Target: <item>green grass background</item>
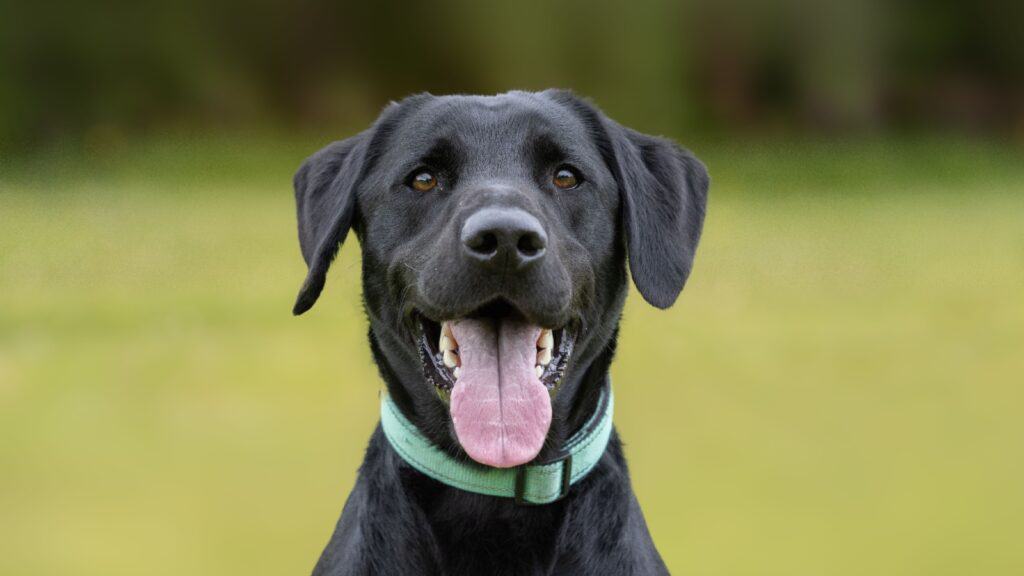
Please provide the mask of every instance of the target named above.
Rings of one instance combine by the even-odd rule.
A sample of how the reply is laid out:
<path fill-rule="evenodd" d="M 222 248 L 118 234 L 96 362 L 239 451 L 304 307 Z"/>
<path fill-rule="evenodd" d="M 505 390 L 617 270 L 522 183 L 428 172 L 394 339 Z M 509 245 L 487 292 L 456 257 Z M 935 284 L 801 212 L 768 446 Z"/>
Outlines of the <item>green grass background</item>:
<path fill-rule="evenodd" d="M 706 228 L 695 271 L 679 303 L 667 313 L 648 308 L 633 292 L 627 306 L 614 375 L 618 425 L 653 536 L 673 573 L 701 575 L 1010 575 L 1024 573 L 1024 164 L 1022 150 L 993 142 L 921 141 L 711 143 L 694 147 L 715 177 Z M 322 140 L 243 137 L 139 143 L 84 153 L 0 160 L 0 575 L 306 574 L 332 531 L 376 419 L 378 382 L 365 342 L 357 244 L 348 244 L 335 264 L 322 302 L 307 316 L 291 318 L 290 305 L 304 273 L 295 234 L 290 178 L 299 161 Z"/>

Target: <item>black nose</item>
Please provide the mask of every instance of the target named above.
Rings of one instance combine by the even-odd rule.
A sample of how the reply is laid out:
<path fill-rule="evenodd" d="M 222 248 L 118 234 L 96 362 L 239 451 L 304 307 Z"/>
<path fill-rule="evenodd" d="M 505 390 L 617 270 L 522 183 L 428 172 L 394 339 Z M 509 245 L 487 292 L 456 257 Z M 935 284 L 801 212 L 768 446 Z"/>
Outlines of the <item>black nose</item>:
<path fill-rule="evenodd" d="M 547 238 L 546 233 L 537 218 L 518 208 L 501 208 L 494 207 L 482 209 L 472 214 L 464 223 L 460 237 L 465 255 L 473 261 L 490 266 L 507 266 L 510 270 L 523 268 L 542 259 L 546 250 Z"/>

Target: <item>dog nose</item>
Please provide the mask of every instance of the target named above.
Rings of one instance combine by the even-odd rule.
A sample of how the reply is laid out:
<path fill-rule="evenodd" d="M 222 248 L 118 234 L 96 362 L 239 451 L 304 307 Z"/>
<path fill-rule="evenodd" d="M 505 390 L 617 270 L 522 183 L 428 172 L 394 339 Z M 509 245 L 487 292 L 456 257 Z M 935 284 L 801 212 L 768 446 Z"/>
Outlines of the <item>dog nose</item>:
<path fill-rule="evenodd" d="M 485 208 L 472 214 L 464 223 L 460 237 L 465 255 L 472 260 L 488 266 L 507 266 L 511 269 L 521 269 L 542 259 L 546 250 L 547 236 L 539 220 L 522 209 L 514 208 Z"/>

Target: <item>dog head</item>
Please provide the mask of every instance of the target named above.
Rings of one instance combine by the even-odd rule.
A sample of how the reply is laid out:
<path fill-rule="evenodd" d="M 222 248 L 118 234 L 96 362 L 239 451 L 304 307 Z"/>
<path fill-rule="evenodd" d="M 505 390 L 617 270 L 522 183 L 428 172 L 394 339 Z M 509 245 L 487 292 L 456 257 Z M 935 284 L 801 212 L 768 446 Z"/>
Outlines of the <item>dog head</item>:
<path fill-rule="evenodd" d="M 652 306 L 671 307 L 687 280 L 701 233 L 709 180 L 705 168 L 692 154 L 664 139 L 640 134 L 611 121 L 592 105 L 561 90 L 538 93 L 516 92 L 489 97 L 417 95 L 388 106 L 370 129 L 320 150 L 304 162 L 295 177 L 300 246 L 309 270 L 293 310 L 298 315 L 312 307 L 324 286 L 327 270 L 351 227 L 361 242 L 365 309 L 370 319 L 370 344 L 390 393 L 404 413 L 434 442 L 453 453 L 463 451 L 480 463 L 498 467 L 516 466 L 555 451 L 592 404 L 609 363 L 628 284 L 626 262 L 638 291 Z"/>

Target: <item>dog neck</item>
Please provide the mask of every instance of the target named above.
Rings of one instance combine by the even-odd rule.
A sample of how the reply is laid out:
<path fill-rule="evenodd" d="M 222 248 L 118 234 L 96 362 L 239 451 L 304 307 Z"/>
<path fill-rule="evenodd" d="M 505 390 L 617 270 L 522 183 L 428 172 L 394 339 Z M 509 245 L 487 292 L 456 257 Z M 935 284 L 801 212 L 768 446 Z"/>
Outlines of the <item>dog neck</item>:
<path fill-rule="evenodd" d="M 602 387 L 597 409 L 583 426 L 561 448 L 561 452 L 557 460 L 522 465 L 511 468 L 497 468 L 482 466 L 448 454 L 429 441 L 400 411 L 388 395 L 381 398 L 381 427 L 391 446 L 407 464 L 436 481 L 467 492 L 514 499 L 519 505 L 539 505 L 548 504 L 566 497 L 571 486 L 586 477 L 602 458 L 611 436 L 613 412 L 613 396 L 610 383 Z"/>
<path fill-rule="evenodd" d="M 513 498 L 494 497 L 465 491 L 431 479 L 408 465 L 387 443 L 380 430 L 380 445 L 388 448 L 392 455 L 380 459 L 379 465 L 388 468 L 397 480 L 395 487 L 414 505 L 415 513 L 430 529 L 416 537 L 417 545 L 432 549 L 447 574 L 485 574 L 496 573 L 519 574 L 551 573 L 566 549 L 578 545 L 585 549 L 596 544 L 582 542 L 567 543 L 564 535 L 580 533 L 580 539 L 588 542 L 590 534 L 579 527 L 580 509 L 601 510 L 591 528 L 601 534 L 620 534 L 623 527 L 622 519 L 610 511 L 629 510 L 628 478 L 618 438 L 613 431 L 607 446 L 607 454 L 582 482 L 573 485 L 570 497 L 539 506 L 517 504 Z M 583 426 L 599 405 L 602 386 L 608 383 L 608 366 L 612 352 L 609 348 L 575 382 L 568 382 L 563 392 L 572 392 L 571 400 L 560 410 L 559 427 L 552 430 L 550 446 L 558 446 Z M 611 486 L 626 486 L 625 490 L 610 490 Z"/>

